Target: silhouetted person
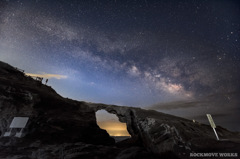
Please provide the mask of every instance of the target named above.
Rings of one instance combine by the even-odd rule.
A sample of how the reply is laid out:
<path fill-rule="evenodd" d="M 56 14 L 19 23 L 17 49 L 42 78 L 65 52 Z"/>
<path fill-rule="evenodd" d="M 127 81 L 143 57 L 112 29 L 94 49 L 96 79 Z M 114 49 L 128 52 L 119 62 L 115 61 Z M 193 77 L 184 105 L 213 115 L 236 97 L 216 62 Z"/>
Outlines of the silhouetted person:
<path fill-rule="evenodd" d="M 45 84 L 46 85 L 48 81 L 48 79 L 46 79 Z"/>

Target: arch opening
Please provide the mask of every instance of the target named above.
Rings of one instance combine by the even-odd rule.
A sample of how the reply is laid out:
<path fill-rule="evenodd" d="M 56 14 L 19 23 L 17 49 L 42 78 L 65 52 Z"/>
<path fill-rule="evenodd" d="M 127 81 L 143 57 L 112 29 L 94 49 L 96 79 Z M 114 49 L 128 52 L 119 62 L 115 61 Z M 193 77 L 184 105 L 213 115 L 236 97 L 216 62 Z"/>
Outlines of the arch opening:
<path fill-rule="evenodd" d="M 107 111 L 102 109 L 103 110 L 98 110 L 96 113 L 96 118 L 98 126 L 102 129 L 106 130 L 109 135 L 114 138 L 116 142 L 118 142 L 131 137 L 127 129 L 127 127 L 126 123 L 123 123 L 119 121 L 118 117 L 114 114 L 112 114 L 108 112 Z"/>

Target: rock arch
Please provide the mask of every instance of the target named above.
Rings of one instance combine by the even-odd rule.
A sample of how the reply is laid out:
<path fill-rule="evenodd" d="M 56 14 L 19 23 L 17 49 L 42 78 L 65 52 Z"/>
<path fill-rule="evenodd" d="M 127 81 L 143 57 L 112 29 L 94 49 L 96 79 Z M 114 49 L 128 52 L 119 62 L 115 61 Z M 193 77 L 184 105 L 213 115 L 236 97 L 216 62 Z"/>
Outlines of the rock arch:
<path fill-rule="evenodd" d="M 137 119 L 133 116 L 135 116 L 135 109 L 139 109 L 137 108 L 131 109 L 131 107 L 124 107 L 112 105 L 96 104 L 94 104 L 88 103 L 88 107 L 93 110 L 95 111 L 95 113 L 99 110 L 104 110 L 111 114 L 115 114 L 118 118 L 120 122 L 125 123 L 126 123 L 127 127 L 127 130 L 133 139 L 138 138 L 138 132 L 136 132 L 136 130 L 131 129 L 137 126 L 133 124 L 135 123 L 135 122 L 131 120 Z"/>
<path fill-rule="evenodd" d="M 116 114 L 110 113 L 103 109 L 96 111 L 96 118 L 98 126 L 102 129 L 106 130 L 110 136 L 129 136 L 130 138 L 130 135 L 127 129 L 127 124 L 124 122 L 120 122 L 119 119 Z"/>

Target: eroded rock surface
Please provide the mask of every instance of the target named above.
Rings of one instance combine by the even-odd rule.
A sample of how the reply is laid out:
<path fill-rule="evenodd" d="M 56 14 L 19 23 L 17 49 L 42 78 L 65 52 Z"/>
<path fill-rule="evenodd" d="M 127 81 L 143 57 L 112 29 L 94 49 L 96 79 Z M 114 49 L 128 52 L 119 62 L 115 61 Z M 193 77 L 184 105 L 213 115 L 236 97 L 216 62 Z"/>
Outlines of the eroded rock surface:
<path fill-rule="evenodd" d="M 95 112 L 86 105 L 85 103 L 63 98 L 55 92 L 52 88 L 42 84 L 38 81 L 26 76 L 21 72 L 5 63 L 0 63 L 0 131 L 6 132 L 14 116 L 26 116 L 30 118 L 26 130 L 25 128 L 26 139 L 37 140 L 47 143 L 83 142 L 94 144 L 99 144 L 110 145 L 114 144 L 114 140 L 110 138 L 106 131 L 99 128 L 96 122 Z M 1 132 L 1 138 L 3 135 Z"/>
<path fill-rule="evenodd" d="M 51 87 L 44 85 L 5 63 L 0 62 L 0 158 L 32 158 L 43 159 L 50 158 L 117 158 L 121 159 L 128 158 L 159 158 L 160 156 L 170 158 L 188 158 L 190 152 L 239 152 L 240 148 L 239 143 L 240 136 L 239 133 L 234 133 L 217 126 L 217 129 L 220 139 L 226 138 L 229 140 L 220 141 L 216 141 L 214 134 L 210 126 L 202 124 L 178 117 L 150 110 L 144 110 L 139 108 L 99 104 L 75 101 L 70 99 L 64 98 L 57 94 Z M 104 109 L 110 113 L 116 114 L 120 121 L 127 124 L 127 128 L 132 138 L 121 143 L 115 144 L 114 139 L 109 136 L 105 130 L 100 129 L 96 123 L 95 111 Z M 11 137 L 2 137 L 7 130 L 14 116 L 26 116 L 30 118 L 29 122 L 24 130 L 25 135 L 22 139 L 14 137 L 15 129 Z"/>
<path fill-rule="evenodd" d="M 102 109 L 104 109 L 110 113 L 116 114 L 119 118 L 121 122 L 127 123 L 127 128 L 132 137 L 136 140 L 138 140 L 150 151 L 158 154 L 170 152 L 174 152 L 178 155 L 181 156 L 188 153 L 201 150 L 205 151 L 208 149 L 214 151 L 225 151 L 226 149 L 234 151 L 239 151 L 239 140 L 240 138 L 239 133 L 234 133 L 220 127 L 216 127 L 220 139 L 228 139 L 230 140 L 217 141 L 214 132 L 210 126 L 182 118 L 166 114 L 151 110 L 144 110 L 139 108 L 103 105 L 104 104 L 89 104 L 88 106 L 96 111 Z M 234 145 L 238 147 L 234 147 Z"/>

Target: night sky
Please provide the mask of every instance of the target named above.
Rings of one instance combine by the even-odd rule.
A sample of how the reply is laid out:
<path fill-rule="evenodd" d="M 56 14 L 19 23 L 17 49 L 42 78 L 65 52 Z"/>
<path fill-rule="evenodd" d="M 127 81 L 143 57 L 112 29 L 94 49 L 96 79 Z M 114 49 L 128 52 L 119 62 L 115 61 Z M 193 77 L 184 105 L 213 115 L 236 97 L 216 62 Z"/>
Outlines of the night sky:
<path fill-rule="evenodd" d="M 240 131 L 237 121 L 240 111 L 240 77 L 239 73 L 240 67 L 240 5 L 239 1 L 224 0 L 114 0 L 39 0 L 0 0 L 0 60 L 23 69 L 28 73 L 49 78 L 48 85 L 52 86 L 60 95 L 78 100 L 111 104 L 145 107 L 149 106 L 157 110 L 185 117 L 194 118 L 190 115 L 201 118 L 205 113 L 211 113 L 216 115 L 224 126 Z M 167 103 L 171 103 L 164 106 L 158 103 Z"/>

